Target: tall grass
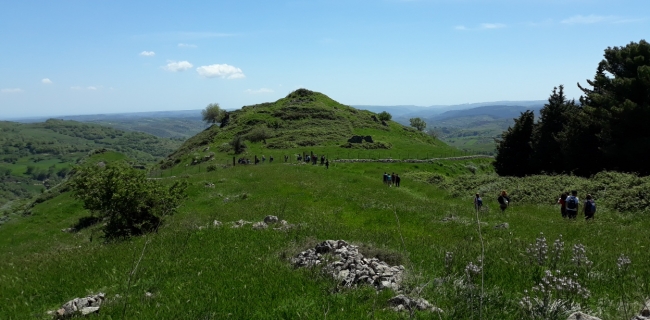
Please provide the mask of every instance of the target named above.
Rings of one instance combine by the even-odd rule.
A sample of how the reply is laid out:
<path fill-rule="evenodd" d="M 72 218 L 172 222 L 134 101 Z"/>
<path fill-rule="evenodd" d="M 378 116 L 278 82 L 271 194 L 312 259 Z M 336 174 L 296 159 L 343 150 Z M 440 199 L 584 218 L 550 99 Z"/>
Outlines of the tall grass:
<path fill-rule="evenodd" d="M 372 248 L 380 256 L 401 252 L 401 263 L 407 267 L 406 292 L 415 292 L 444 310 L 443 314 L 415 312 L 414 316 L 425 319 L 478 319 L 480 312 L 483 319 L 522 319 L 527 313 L 518 303 L 544 276 L 545 268 L 531 263 L 525 250 L 543 233 L 546 239 L 558 239 L 561 234 L 566 248 L 559 263 L 561 270 L 579 271 L 571 261 L 574 245 L 582 244 L 593 267 L 578 272 L 580 284 L 589 289 L 591 296 L 579 302 L 583 308 L 604 318 L 622 318 L 625 313 L 620 302 L 624 290 L 628 310 L 636 310 L 650 290 L 647 283 L 650 271 L 644 264 L 650 239 L 646 236 L 650 221 L 645 215 L 620 214 L 607 206 L 597 213 L 595 221 L 565 221 L 551 204 L 532 204 L 519 200 L 503 214 L 494 211 L 478 214 L 485 254 L 481 248 L 471 196 L 451 197 L 462 194 L 447 184 L 471 162 L 432 164 L 332 164 L 328 170 L 321 166 L 276 163 L 202 171 L 163 180 L 187 179 L 190 184 L 188 201 L 154 234 L 117 243 L 102 243 L 92 227 L 73 234 L 59 231 L 74 224 L 88 213 L 66 193 L 34 207 L 31 216 L 11 220 L 0 227 L 0 319 L 43 318 L 45 312 L 75 297 L 100 291 L 106 292 L 109 300 L 95 318 L 104 319 L 252 319 L 305 318 L 354 319 L 361 318 L 400 319 L 405 316 L 388 309 L 387 300 L 395 293 L 388 291 L 375 292 L 370 286 L 344 290 L 332 279 L 315 269 L 293 270 L 287 258 L 324 239 L 343 239 Z M 229 227 L 228 222 L 238 220 L 259 221 L 271 213 L 297 226 L 284 231 Z M 484 293 L 478 295 L 476 278 L 467 277 L 466 266 L 483 262 Z M 384 171 L 397 172 L 404 176 L 401 188 L 387 187 L 380 182 Z M 413 180 L 422 170 L 443 176 L 439 187 Z M 616 261 L 622 253 L 630 259 L 625 275 L 626 286 L 622 289 Z M 496 200 L 484 197 L 485 205 L 496 208 Z M 493 229 L 496 224 L 509 222 L 510 229 Z M 211 227 L 214 219 L 225 223 L 219 228 Z M 131 273 L 140 256 L 137 272 Z M 453 259 L 446 259 L 447 253 L 453 253 Z"/>

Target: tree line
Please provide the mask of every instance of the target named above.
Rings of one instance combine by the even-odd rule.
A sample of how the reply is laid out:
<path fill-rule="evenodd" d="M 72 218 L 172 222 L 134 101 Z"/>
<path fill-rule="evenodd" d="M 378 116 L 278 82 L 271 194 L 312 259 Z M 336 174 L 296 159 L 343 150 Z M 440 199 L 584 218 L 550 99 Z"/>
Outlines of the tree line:
<path fill-rule="evenodd" d="M 609 47 L 605 49 L 604 58 L 598 65 L 594 79 L 587 80 L 588 86 L 577 85 L 583 94 L 578 101 L 566 99 L 563 86 L 555 87 L 536 121 L 533 111 L 526 111 L 516 118 L 514 125 L 508 128 L 497 141 L 497 153 L 494 164 L 496 172 L 500 175 L 511 176 L 524 176 L 534 174 L 572 173 L 581 176 L 589 176 L 604 170 L 633 172 L 644 175 L 650 174 L 650 167 L 646 164 L 650 150 L 650 44 L 644 40 L 621 47 Z"/>

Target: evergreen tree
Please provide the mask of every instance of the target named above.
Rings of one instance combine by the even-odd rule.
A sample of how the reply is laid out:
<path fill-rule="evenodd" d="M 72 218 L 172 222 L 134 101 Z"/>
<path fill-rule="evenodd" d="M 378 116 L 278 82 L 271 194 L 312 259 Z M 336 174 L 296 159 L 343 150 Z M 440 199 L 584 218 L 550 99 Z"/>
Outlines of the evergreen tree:
<path fill-rule="evenodd" d="M 562 155 L 562 147 L 557 140 L 558 135 L 564 130 L 566 124 L 570 122 L 570 118 L 574 115 L 577 108 L 574 101 L 568 101 L 564 93 L 564 88 L 561 84 L 559 87 L 555 87 L 545 106 L 540 111 L 540 117 L 539 121 L 535 126 L 533 134 L 533 152 L 531 158 L 531 164 L 535 173 L 545 172 L 550 173 L 560 173 L 566 170 Z"/>
<path fill-rule="evenodd" d="M 497 141 L 495 162 L 494 164 L 495 170 L 499 175 L 512 176 L 524 176 L 533 172 L 530 166 L 530 159 L 532 151 L 531 143 L 534 126 L 534 112 L 529 110 L 520 114 L 520 117 L 516 119 L 514 125 L 506 130 L 499 141 Z"/>
<path fill-rule="evenodd" d="M 587 117 L 593 122 L 588 125 L 597 133 L 600 150 L 590 150 L 598 154 L 602 151 L 603 160 L 600 164 L 606 169 L 617 170 L 650 174 L 650 167 L 646 164 L 650 149 L 650 91 L 650 43 L 642 40 L 638 43 L 633 42 L 623 47 L 609 47 L 605 50 L 604 59 L 599 63 L 596 74 L 593 80 L 586 80 L 591 89 L 578 85 L 585 95 L 581 99 Z"/>

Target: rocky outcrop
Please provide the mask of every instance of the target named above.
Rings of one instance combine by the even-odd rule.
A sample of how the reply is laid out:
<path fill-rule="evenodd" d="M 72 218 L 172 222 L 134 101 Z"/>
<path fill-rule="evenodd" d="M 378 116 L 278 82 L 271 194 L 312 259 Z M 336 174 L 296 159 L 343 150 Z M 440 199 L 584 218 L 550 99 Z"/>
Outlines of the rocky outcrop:
<path fill-rule="evenodd" d="M 324 271 L 339 281 L 340 285 L 347 287 L 352 287 L 361 284 L 365 284 L 372 285 L 378 290 L 389 288 L 397 291 L 401 283 L 404 271 L 404 266 L 390 266 L 387 263 L 376 258 L 365 258 L 359 251 L 357 246 L 348 244 L 345 240 L 328 240 L 319 244 L 314 248 L 309 249 L 300 253 L 290 261 L 296 268 L 305 267 L 311 267 L 319 265 L 324 265 Z M 327 260 L 325 256 L 334 257 L 333 261 Z"/>
<path fill-rule="evenodd" d="M 422 298 L 411 298 L 405 295 L 401 294 L 388 300 L 388 302 L 392 309 L 399 312 L 404 311 L 411 311 L 415 310 L 437 312 L 444 312 L 440 309 L 432 305 L 426 300 Z"/>
<path fill-rule="evenodd" d="M 567 320 L 601 320 L 601 319 L 581 312 L 575 312 L 568 317 Z"/>
<path fill-rule="evenodd" d="M 53 315 L 55 319 L 64 319 L 72 317 L 78 315 L 87 315 L 91 313 L 99 312 L 101 306 L 105 299 L 104 293 L 99 293 L 97 294 L 88 296 L 84 298 L 76 298 L 67 302 L 63 304 L 61 308 L 55 311 L 49 311 L 48 314 Z"/>
<path fill-rule="evenodd" d="M 263 221 L 267 224 L 277 223 L 279 221 L 277 216 L 276 216 L 269 215 L 265 217 Z"/>
<path fill-rule="evenodd" d="M 475 155 L 471 156 L 452 157 L 438 158 L 434 158 L 422 160 L 416 159 L 354 159 L 335 159 L 330 162 L 349 163 L 369 163 L 373 162 L 386 163 L 432 163 L 441 160 L 463 160 L 481 158 L 493 158 L 493 156 L 483 155 Z"/>
<path fill-rule="evenodd" d="M 499 224 L 494 227 L 494 229 L 509 229 L 509 224 L 506 222 Z"/>
<path fill-rule="evenodd" d="M 347 140 L 347 142 L 352 143 L 363 143 L 364 141 L 369 143 L 373 143 L 373 140 L 371 136 L 352 136 L 351 138 Z"/>

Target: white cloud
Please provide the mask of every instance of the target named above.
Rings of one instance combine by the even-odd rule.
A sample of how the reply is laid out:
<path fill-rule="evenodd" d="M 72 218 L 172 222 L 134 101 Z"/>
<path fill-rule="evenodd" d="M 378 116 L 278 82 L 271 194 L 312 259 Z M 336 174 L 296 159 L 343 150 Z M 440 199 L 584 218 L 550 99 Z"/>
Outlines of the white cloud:
<path fill-rule="evenodd" d="M 52 84 L 52 82 L 49 78 L 45 78 L 40 81 L 44 84 Z"/>
<path fill-rule="evenodd" d="M 580 15 L 575 15 L 575 16 L 562 20 L 562 23 L 567 24 L 591 24 L 611 21 L 616 19 L 616 17 L 610 16 L 606 16 L 590 15 L 586 16 Z"/>
<path fill-rule="evenodd" d="M 155 52 L 151 51 L 144 51 L 139 54 L 140 56 L 149 57 L 155 56 Z"/>
<path fill-rule="evenodd" d="M 179 72 L 187 70 L 193 67 L 193 65 L 187 61 L 177 61 L 179 62 L 173 61 L 168 61 L 168 64 L 165 66 L 163 66 L 163 70 L 164 69 L 171 72 Z"/>
<path fill-rule="evenodd" d="M 506 27 L 506 25 L 505 24 L 497 23 L 484 23 L 480 25 L 480 29 L 497 29 Z"/>
<path fill-rule="evenodd" d="M 87 89 L 90 90 L 97 90 L 97 87 L 93 86 L 88 86 Z"/>
<path fill-rule="evenodd" d="M 457 25 L 459 26 L 455 26 L 454 29 L 459 30 L 467 30 L 467 28 L 463 25 Z"/>
<path fill-rule="evenodd" d="M 72 90 L 79 90 L 83 89 L 79 86 L 73 86 L 69 88 Z"/>
<path fill-rule="evenodd" d="M 184 43 L 180 43 L 179 42 L 178 47 L 183 48 L 197 48 L 197 45 Z"/>
<path fill-rule="evenodd" d="M 196 71 L 202 76 L 207 78 L 222 77 L 220 78 L 234 79 L 245 78 L 245 76 L 240 68 L 235 67 L 227 64 L 214 64 L 212 65 L 197 67 Z"/>
<path fill-rule="evenodd" d="M 250 89 L 245 90 L 244 92 L 250 94 L 256 94 L 273 93 L 274 91 L 274 90 L 266 88 L 261 88 L 256 90 Z"/>
<path fill-rule="evenodd" d="M 14 93 L 19 93 L 23 92 L 23 90 L 19 88 L 2 88 L 4 89 L 0 89 L 0 93 L 5 93 L 9 94 Z"/>

